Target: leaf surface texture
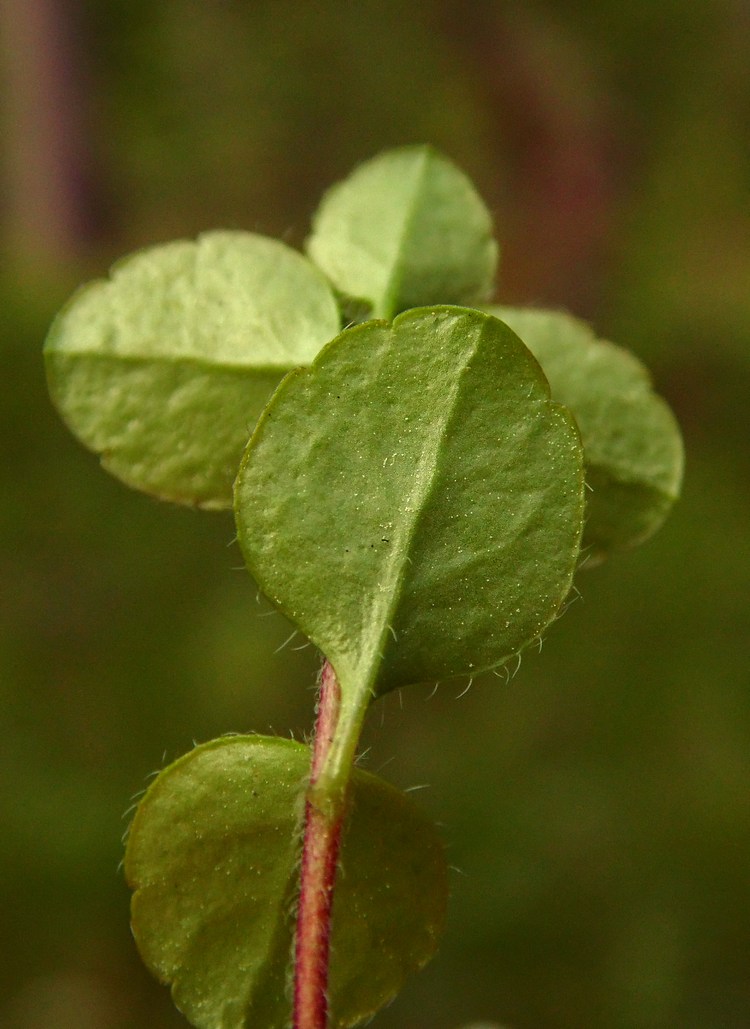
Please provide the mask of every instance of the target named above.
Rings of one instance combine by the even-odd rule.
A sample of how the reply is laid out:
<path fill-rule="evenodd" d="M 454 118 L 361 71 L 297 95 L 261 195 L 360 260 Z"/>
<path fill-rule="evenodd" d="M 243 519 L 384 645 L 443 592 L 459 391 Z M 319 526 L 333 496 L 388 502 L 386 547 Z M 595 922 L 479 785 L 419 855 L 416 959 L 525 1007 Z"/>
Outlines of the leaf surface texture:
<path fill-rule="evenodd" d="M 141 251 L 116 264 L 109 279 L 89 283 L 73 296 L 52 325 L 45 347 L 50 394 L 73 432 L 100 457 L 105 467 L 128 484 L 163 498 L 206 507 L 230 507 L 232 485 L 245 444 L 268 397 L 288 369 L 310 362 L 321 347 L 339 331 L 338 305 L 323 277 L 305 258 L 278 241 L 245 232 L 212 232 L 194 241 L 179 241 Z"/>
<path fill-rule="evenodd" d="M 488 296 L 492 291 L 498 255 L 490 214 L 468 178 L 454 164 L 428 146 L 412 146 L 385 152 L 357 168 L 351 175 L 328 190 L 316 213 L 307 247 L 310 257 L 327 275 L 340 293 L 369 301 L 373 316 L 389 318 L 406 308 L 435 304 L 472 304 Z"/>

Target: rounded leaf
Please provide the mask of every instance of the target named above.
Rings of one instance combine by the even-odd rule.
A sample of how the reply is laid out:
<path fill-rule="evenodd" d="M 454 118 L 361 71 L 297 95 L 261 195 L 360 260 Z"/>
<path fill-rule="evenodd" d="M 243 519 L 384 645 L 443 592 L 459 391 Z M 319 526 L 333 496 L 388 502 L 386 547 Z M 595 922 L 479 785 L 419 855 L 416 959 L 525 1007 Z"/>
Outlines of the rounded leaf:
<path fill-rule="evenodd" d="M 133 889 L 132 928 L 143 959 L 156 977 L 171 985 L 175 1004 L 198 1029 L 284 1029 L 290 1022 L 289 981 L 304 796 L 311 754 L 306 746 L 284 739 L 254 736 L 218 739 L 195 749 L 162 772 L 143 797 L 130 830 L 124 869 Z M 433 954 L 443 926 L 447 888 L 443 848 L 435 829 L 403 794 L 372 775 L 354 769 L 333 912 L 330 995 L 332 1027 L 350 1026 L 370 1016 L 396 995 L 406 976 L 424 965 Z"/>
<path fill-rule="evenodd" d="M 235 487 L 237 531 L 248 566 L 262 589 L 320 648 L 336 670 L 344 694 L 356 686 L 379 693 L 395 687 L 495 667 L 535 639 L 555 617 L 570 587 L 578 553 L 583 511 L 582 453 L 577 429 L 567 410 L 549 400 L 549 387 L 536 361 L 512 331 L 496 319 L 464 308 L 443 307 L 408 311 L 392 323 L 369 322 L 346 331 L 323 350 L 310 369 L 293 373 L 280 385 L 251 438 Z"/>
<path fill-rule="evenodd" d="M 245 232 L 212 232 L 194 241 L 177 241 L 135 253 L 114 266 L 110 278 L 87 284 L 70 299 L 51 327 L 44 347 L 50 392 L 65 421 L 86 446 L 101 455 L 103 466 L 130 485 L 163 498 L 206 507 L 229 507 L 233 484 L 245 442 L 270 394 L 288 369 L 310 362 L 321 346 L 337 333 L 341 324 L 335 299 L 323 276 L 302 256 L 278 241 Z"/>
<path fill-rule="evenodd" d="M 513 328 L 539 360 L 550 382 L 553 396 L 568 407 L 577 419 L 583 442 L 588 484 L 584 552 L 591 562 L 605 558 L 611 551 L 639 544 L 652 535 L 662 524 L 680 493 L 684 458 L 681 432 L 669 407 L 653 390 L 648 372 L 637 358 L 622 347 L 597 339 L 588 325 L 562 312 L 494 307 L 489 310 Z"/>
<path fill-rule="evenodd" d="M 412 146 L 385 152 L 357 168 L 348 178 L 329 189 L 313 219 L 313 231 L 306 244 L 309 255 L 343 294 L 369 301 L 375 317 L 387 317 L 411 307 L 440 303 L 475 303 L 492 293 L 498 250 L 492 235 L 492 222 L 490 214 L 468 178 L 454 164 L 428 146 Z"/>

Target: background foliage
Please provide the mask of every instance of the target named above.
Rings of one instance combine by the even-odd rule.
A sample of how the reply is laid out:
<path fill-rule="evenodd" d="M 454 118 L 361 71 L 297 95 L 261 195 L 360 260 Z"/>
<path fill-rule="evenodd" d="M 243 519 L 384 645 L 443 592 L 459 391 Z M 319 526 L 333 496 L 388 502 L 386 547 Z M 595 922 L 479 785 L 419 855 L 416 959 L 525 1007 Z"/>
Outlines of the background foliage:
<path fill-rule="evenodd" d="M 1 1024 L 9 1029 L 171 1029 L 184 1023 L 139 963 L 127 927 L 127 892 L 119 872 L 121 815 L 150 772 L 202 740 L 232 729 L 303 733 L 310 725 L 315 657 L 260 600 L 241 565 L 230 519 L 160 505 L 111 481 L 68 435 L 47 401 L 39 346 L 51 316 L 73 287 L 131 248 L 219 226 L 250 228 L 301 243 L 320 192 L 357 162 L 385 147 L 425 139 L 444 149 L 474 179 L 496 216 L 504 251 L 499 292 L 502 302 L 559 305 L 593 321 L 598 333 L 634 347 L 679 415 L 687 440 L 685 497 L 661 534 L 640 550 L 579 578 L 582 597 L 509 685 L 479 678 L 459 701 L 451 689 L 386 697 L 372 715 L 366 765 L 401 786 L 429 783 L 418 799 L 443 825 L 455 871 L 448 931 L 440 955 L 376 1024 L 447 1029 L 470 1019 L 500 1021 L 515 1029 L 741 1028 L 750 1024 L 750 635 L 747 631 L 750 340 L 750 18 L 743 0 L 584 3 L 579 0 L 455 3 L 337 2 L 147 0 L 7 0 L 2 12 L 2 175 L 0 304 L 2 493 L 0 508 L 0 798 Z"/>

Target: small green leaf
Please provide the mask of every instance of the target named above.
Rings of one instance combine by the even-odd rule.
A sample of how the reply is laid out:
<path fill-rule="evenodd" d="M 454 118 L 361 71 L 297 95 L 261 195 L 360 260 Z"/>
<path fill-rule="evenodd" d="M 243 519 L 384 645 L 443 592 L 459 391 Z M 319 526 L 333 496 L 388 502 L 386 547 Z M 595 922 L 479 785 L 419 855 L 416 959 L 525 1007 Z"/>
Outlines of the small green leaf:
<path fill-rule="evenodd" d="M 126 855 L 126 876 L 135 892 L 132 903 L 133 929 L 141 954 L 154 975 L 171 985 L 175 1003 L 198 1029 L 284 1029 L 290 1022 L 289 978 L 303 806 L 310 756 L 308 747 L 288 740 L 255 736 L 220 739 L 197 748 L 161 773 L 141 801 L 130 831 Z M 447 887 L 443 848 L 434 828 L 402 793 L 371 775 L 355 769 L 334 906 L 330 989 L 333 1026 L 349 1026 L 371 1015 L 395 996 L 407 975 L 423 966 L 434 952 L 443 924 Z"/>
<path fill-rule="evenodd" d="M 578 422 L 583 441 L 588 485 L 584 547 L 590 561 L 601 560 L 614 550 L 639 544 L 660 528 L 680 493 L 684 459 L 680 430 L 667 404 L 654 393 L 647 370 L 631 353 L 608 342 L 597 340 L 588 325 L 561 312 L 495 307 L 487 309 L 508 324 L 521 337 L 540 362 L 551 385 L 553 397 L 570 408 Z"/>
<path fill-rule="evenodd" d="M 539 366 L 519 339 L 500 321 L 469 309 L 443 307 L 408 311 L 390 324 L 373 321 L 347 330 L 322 351 L 310 369 L 290 374 L 273 396 L 248 447 L 235 488 L 238 533 L 247 564 L 264 592 L 318 645 L 337 671 L 345 707 L 355 695 L 496 667 L 537 637 L 556 615 L 569 590 L 579 548 L 583 506 L 582 454 L 577 430 L 567 410 L 549 400 L 549 388 Z"/>
<path fill-rule="evenodd" d="M 51 395 L 70 428 L 89 448 L 101 455 L 103 466 L 128 484 L 164 498 L 207 507 L 228 507 L 231 503 L 232 485 L 245 444 L 262 409 L 277 383 L 290 368 L 310 362 L 321 346 L 339 331 L 341 321 L 333 294 L 322 276 L 304 257 L 277 241 L 244 232 L 213 232 L 193 241 L 179 241 L 141 251 L 114 265 L 110 279 L 90 283 L 75 294 L 54 321 L 44 347 Z"/>
<path fill-rule="evenodd" d="M 329 190 L 314 217 L 312 234 L 307 243 L 308 254 L 343 294 L 370 300 L 373 316 L 389 318 L 406 308 L 439 303 L 473 304 L 492 293 L 498 248 L 492 237 L 492 218 L 467 177 L 451 162 L 427 146 L 414 146 L 385 152 L 356 169 L 349 177 Z"/>

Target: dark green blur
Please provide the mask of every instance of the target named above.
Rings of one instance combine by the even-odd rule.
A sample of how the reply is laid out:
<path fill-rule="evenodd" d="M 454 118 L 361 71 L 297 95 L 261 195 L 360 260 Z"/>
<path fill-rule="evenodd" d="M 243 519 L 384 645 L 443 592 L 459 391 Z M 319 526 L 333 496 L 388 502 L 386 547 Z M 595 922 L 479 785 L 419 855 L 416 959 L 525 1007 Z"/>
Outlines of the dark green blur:
<path fill-rule="evenodd" d="M 68 434 L 47 400 L 40 348 L 49 320 L 74 287 L 132 248 L 217 227 L 248 227 L 300 245 L 323 189 L 384 147 L 423 140 L 441 148 L 470 175 L 494 212 L 502 248 L 499 300 L 566 307 L 644 359 L 683 426 L 687 456 L 684 496 L 657 538 L 578 579 L 581 596 L 509 684 L 492 676 L 438 690 L 411 689 L 379 701 L 371 714 L 366 765 L 402 787 L 429 784 L 416 798 L 443 827 L 455 873 L 447 934 L 440 955 L 374 1023 L 384 1029 L 450 1029 L 482 1019 L 515 1029 L 743 1029 L 750 1025 L 750 181 L 750 16 L 740 0 L 497 3 L 180 0 L 45 0 L 57 23 L 51 43 L 24 35 L 24 0 L 7 0 L 2 26 L 0 266 L 0 475 L 0 1024 L 6 1029 L 173 1029 L 186 1024 L 138 960 L 128 929 L 128 894 L 118 869 L 125 812 L 153 772 L 200 741 L 230 730 L 303 734 L 311 727 L 316 657 L 262 601 L 242 567 L 231 518 L 155 503 L 110 479 Z M 39 84 L 61 53 L 69 67 L 62 93 Z M 39 95 L 50 118 L 34 116 L 29 97 Z"/>

